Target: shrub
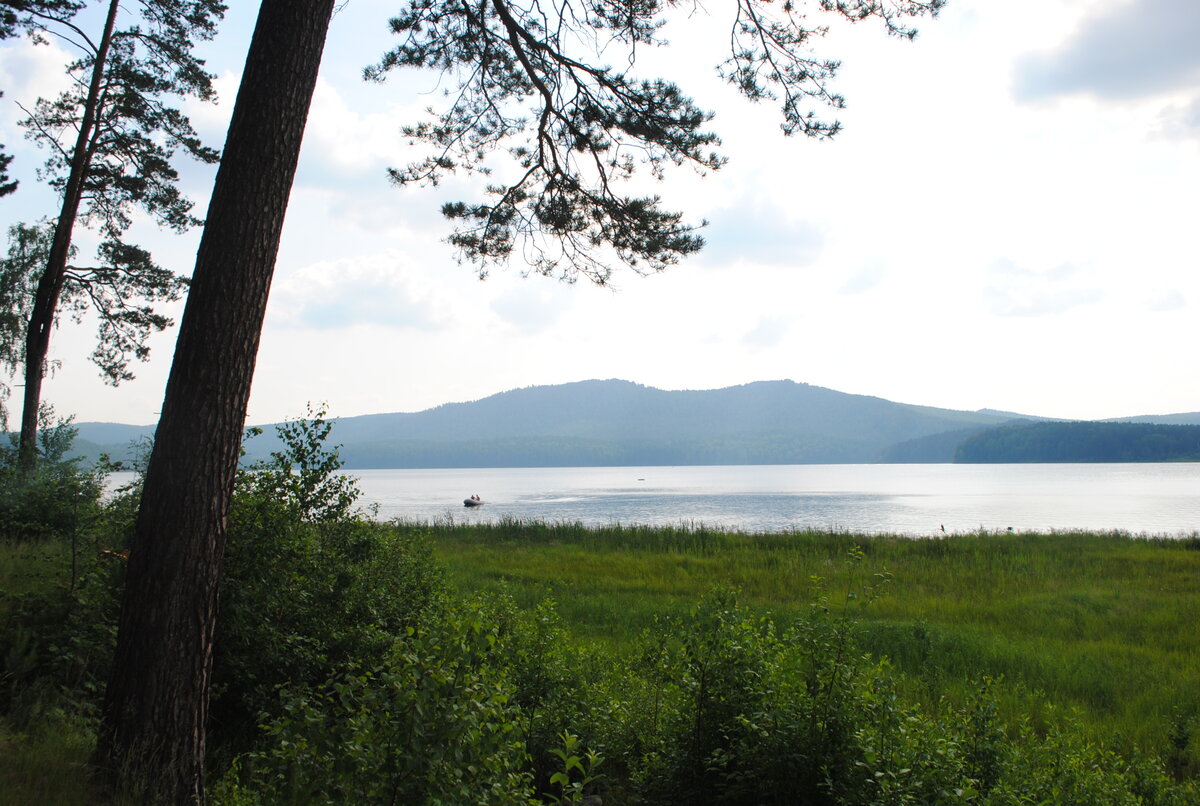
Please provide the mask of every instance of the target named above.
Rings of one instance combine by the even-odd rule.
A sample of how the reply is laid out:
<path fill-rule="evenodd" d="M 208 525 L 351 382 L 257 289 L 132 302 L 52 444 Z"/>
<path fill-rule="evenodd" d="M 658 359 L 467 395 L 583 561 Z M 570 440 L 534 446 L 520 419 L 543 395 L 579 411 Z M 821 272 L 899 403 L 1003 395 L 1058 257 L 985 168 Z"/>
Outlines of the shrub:
<path fill-rule="evenodd" d="M 484 598 L 484 615 L 495 624 L 504 639 L 497 645 L 495 662 L 500 665 L 513 687 L 512 699 L 520 714 L 522 733 L 536 786 L 540 792 L 550 792 L 552 775 L 562 771 L 563 761 L 560 757 L 565 734 L 581 733 L 590 741 L 590 715 L 602 709 L 600 698 L 594 696 L 597 681 L 587 675 L 589 663 L 585 652 L 566 633 L 553 600 L 544 600 L 529 611 L 521 612 L 510 597 L 501 595 Z"/>
<path fill-rule="evenodd" d="M 47 410 L 39 434 L 39 464 L 30 474 L 17 468 L 15 447 L 0 451 L 0 538 L 9 552 L 19 552 L 21 577 L 8 579 L 9 590 L 0 590 L 0 710 L 16 730 L 54 731 L 60 725 L 88 725 L 96 717 L 111 661 L 123 574 L 123 552 L 128 540 L 125 498 L 120 495 L 109 505 L 101 500 L 109 467 L 105 462 L 93 468 L 82 468 L 78 459 L 67 459 L 76 431 L 65 421 L 52 424 Z"/>
<path fill-rule="evenodd" d="M 513 701 L 514 687 L 494 657 L 504 638 L 497 624 L 476 605 L 445 613 L 434 625 L 408 629 L 379 665 L 351 668 L 312 690 L 296 689 L 284 693 L 281 714 L 266 729 L 266 748 L 242 758 L 230 775 L 213 790 L 213 803 L 368 804 L 485 804 L 530 806 L 533 792 L 521 730 L 522 716 Z"/>
<path fill-rule="evenodd" d="M 286 686 L 313 687 L 353 662 L 368 667 L 380 661 L 396 636 L 419 623 L 422 615 L 442 599 L 442 578 L 424 536 L 367 520 L 352 509 L 359 493 L 353 480 L 338 474 L 341 466 L 336 449 L 326 445 L 329 427 L 318 410 L 313 421 L 296 421 L 279 427 L 284 449 L 239 473 L 230 519 L 214 654 L 213 697 L 210 710 L 212 745 L 218 757 L 228 758 L 250 748 L 262 717 L 277 714 L 277 689 Z"/>
<path fill-rule="evenodd" d="M 67 458 L 77 433 L 68 420 L 53 421 L 53 412 L 47 408 L 43 411 L 38 436 L 38 463 L 33 471 L 18 468 L 16 445 L 0 446 L 0 540 L 14 542 L 54 539 L 73 540 L 98 517 L 108 467 L 104 462 L 93 468 L 82 468 L 80 458 Z"/>
<path fill-rule="evenodd" d="M 1019 750 L 1012 754 L 999 783 L 986 800 L 987 806 L 1016 806 L 1029 803 L 1052 803 L 1058 806 L 1148 806 L 1195 802 L 1184 798 L 1184 791 L 1173 786 L 1158 764 L 1137 757 L 1127 758 L 1104 746 L 1087 740 L 1077 720 L 1069 715 L 1057 715 L 1045 737 L 1038 736 L 1028 724 L 1019 725 L 1013 743 Z"/>
<path fill-rule="evenodd" d="M 0 707 L 17 730 L 50 729 L 59 721 L 91 723 L 97 716 L 112 659 L 124 569 L 118 559 L 108 560 L 91 556 L 84 562 L 73 585 L 63 581 L 48 589 L 10 597 L 7 616 L 0 622 Z"/>

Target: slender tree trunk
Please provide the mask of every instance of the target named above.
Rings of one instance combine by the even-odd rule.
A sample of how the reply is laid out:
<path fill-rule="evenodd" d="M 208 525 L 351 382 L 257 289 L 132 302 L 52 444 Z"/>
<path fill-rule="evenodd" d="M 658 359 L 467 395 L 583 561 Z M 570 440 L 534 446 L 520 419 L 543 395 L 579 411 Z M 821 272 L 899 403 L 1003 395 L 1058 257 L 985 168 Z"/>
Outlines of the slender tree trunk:
<path fill-rule="evenodd" d="M 96 762 L 109 790 L 133 795 L 138 803 L 204 803 L 205 732 L 215 619 L 228 511 L 263 320 L 283 223 L 334 0 L 263 0 L 209 207 L 148 470 L 131 551 L 114 664 L 107 692 Z"/>
<path fill-rule="evenodd" d="M 96 53 L 89 87 L 67 181 L 46 267 L 40 279 L 26 334 L 25 367 L 25 385 L 18 458 L 18 466 L 28 473 L 36 466 L 37 456 L 36 444 L 42 388 L 51 333 L 66 273 L 73 231 L 83 193 L 84 180 L 93 155 L 94 145 L 93 135 L 99 111 L 101 87 L 119 7 L 119 0 L 111 0 L 102 36 Z"/>

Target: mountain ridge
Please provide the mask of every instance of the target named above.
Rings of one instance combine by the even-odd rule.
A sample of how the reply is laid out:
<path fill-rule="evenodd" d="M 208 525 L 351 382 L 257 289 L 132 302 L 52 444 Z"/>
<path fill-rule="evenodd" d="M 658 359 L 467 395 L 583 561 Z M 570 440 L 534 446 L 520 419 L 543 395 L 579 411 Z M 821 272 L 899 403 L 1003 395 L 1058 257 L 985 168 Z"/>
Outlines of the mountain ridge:
<path fill-rule="evenodd" d="M 884 461 L 952 461 L 944 455 L 954 438 L 1011 422 L 1050 419 L 989 410 L 967 411 L 893 402 L 880 397 L 847 393 L 789 380 L 761 381 L 709 390 L 663 390 L 618 378 L 509 389 L 474 401 L 447 403 L 417 412 L 391 412 L 337 418 L 332 435 L 348 468 L 688 464 L 858 463 Z M 132 426 L 110 423 L 79 423 L 80 452 L 123 456 L 125 443 L 150 437 L 154 426 Z M 247 442 L 250 459 L 269 453 L 279 445 L 269 423 L 263 435 Z M 1200 423 L 1199 414 L 1160 415 L 1178 421 Z"/>

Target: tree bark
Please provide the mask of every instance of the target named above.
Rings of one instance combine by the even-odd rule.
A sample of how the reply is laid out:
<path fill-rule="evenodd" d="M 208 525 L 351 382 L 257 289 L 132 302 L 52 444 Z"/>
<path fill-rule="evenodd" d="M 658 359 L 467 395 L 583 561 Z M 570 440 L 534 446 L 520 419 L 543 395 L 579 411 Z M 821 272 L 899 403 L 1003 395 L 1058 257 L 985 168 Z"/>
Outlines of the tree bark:
<path fill-rule="evenodd" d="M 227 519 L 255 363 L 275 260 L 304 130 L 335 0 L 263 0 L 209 207 L 148 470 L 131 550 L 113 669 L 108 686 L 97 754 L 98 770 L 106 790 L 147 803 L 204 803 L 205 732 L 216 612 Z"/>
<path fill-rule="evenodd" d="M 17 465 L 25 472 L 33 471 L 37 462 L 37 439 L 42 387 L 49 350 L 49 342 L 66 273 L 73 232 L 83 194 L 84 179 L 93 156 L 95 123 L 99 112 L 101 86 L 119 7 L 119 0 L 110 0 L 104 29 L 97 50 L 76 142 L 72 155 L 70 172 L 64 190 L 63 199 L 45 269 L 40 279 L 26 334 L 26 346 L 24 363 L 25 385 Z"/>

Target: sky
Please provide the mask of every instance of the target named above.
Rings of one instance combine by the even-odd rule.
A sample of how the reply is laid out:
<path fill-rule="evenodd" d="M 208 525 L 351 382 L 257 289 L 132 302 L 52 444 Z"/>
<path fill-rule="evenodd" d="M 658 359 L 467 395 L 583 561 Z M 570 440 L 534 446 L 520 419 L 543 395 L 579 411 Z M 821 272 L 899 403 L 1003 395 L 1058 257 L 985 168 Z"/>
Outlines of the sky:
<path fill-rule="evenodd" d="M 780 378 L 902 402 L 965 410 L 988 408 L 1074 420 L 1200 411 L 1200 377 L 1194 357 L 1200 299 L 1200 12 L 1197 0 L 954 0 L 910 42 L 886 37 L 878 25 L 835 26 L 815 50 L 843 63 L 834 87 L 847 98 L 842 133 L 827 142 L 783 137 L 776 108 L 743 100 L 712 73 L 729 23 L 722 0 L 666 26 L 667 47 L 639 54 L 638 74 L 674 79 L 702 108 L 711 109 L 728 165 L 706 176 L 675 169 L 654 191 L 693 221 L 707 220 L 705 252 L 652 277 L 618 270 L 611 289 L 528 275 L 519 261 L 482 279 L 443 241 L 452 229 L 438 212 L 443 201 L 480 199 L 480 183 L 462 176 L 435 188 L 396 188 L 385 171 L 417 159 L 399 130 L 439 99 L 435 77 L 416 73 L 367 84 L 360 73 L 392 44 L 385 22 L 401 1 L 348 0 L 333 21 L 281 245 L 247 420 L 259 424 L 302 415 L 309 402 L 324 403 L 335 417 L 422 409 L 520 387 L 616 377 L 663 389 L 707 389 Z M 95 325 L 65 320 L 53 336 L 52 355 L 60 363 L 43 394 L 59 411 L 85 421 L 155 422 L 173 351 L 174 329 L 153 338 L 149 362 L 135 366 L 136 380 L 109 388 L 89 361 Z M 0 227 L 53 214 L 56 200 L 34 174 L 44 156 L 22 137 L 19 106 L 61 87 L 64 49 L 9 40 L 0 50 L 0 140 L 16 158 L 9 172 L 23 181 L 17 194 L 0 200 Z M 221 145 L 258 4 L 232 0 L 219 36 L 200 48 L 218 79 L 220 103 L 185 105 L 206 143 Z M 135 230 L 162 265 L 190 274 L 200 233 L 162 233 L 143 219 Z M 183 186 L 203 215 L 215 171 L 209 167 L 181 163 Z"/>

